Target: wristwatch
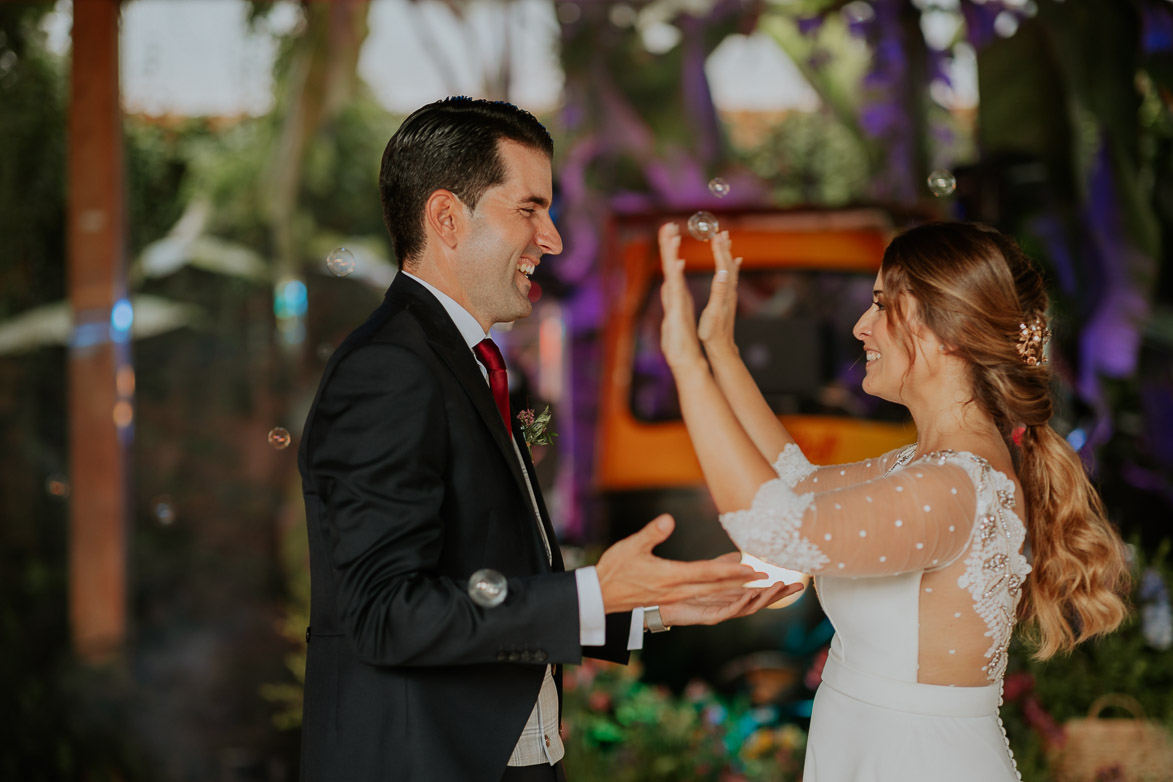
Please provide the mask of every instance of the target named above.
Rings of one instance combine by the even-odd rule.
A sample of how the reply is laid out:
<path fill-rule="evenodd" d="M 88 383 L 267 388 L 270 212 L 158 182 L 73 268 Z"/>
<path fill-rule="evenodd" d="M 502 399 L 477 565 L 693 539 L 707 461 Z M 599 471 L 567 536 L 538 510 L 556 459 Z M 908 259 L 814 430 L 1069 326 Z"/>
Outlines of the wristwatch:
<path fill-rule="evenodd" d="M 643 608 L 644 626 L 645 631 L 656 633 L 664 632 L 670 630 L 669 626 L 665 625 L 662 619 L 659 606 L 647 606 Z"/>

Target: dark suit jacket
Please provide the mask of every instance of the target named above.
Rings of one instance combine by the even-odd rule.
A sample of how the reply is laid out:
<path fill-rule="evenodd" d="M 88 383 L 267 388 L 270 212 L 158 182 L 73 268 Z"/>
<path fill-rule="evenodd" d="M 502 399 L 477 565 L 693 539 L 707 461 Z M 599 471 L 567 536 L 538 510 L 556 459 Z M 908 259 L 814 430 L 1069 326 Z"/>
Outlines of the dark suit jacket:
<path fill-rule="evenodd" d="M 329 362 L 303 431 L 299 455 L 308 529 L 311 573 L 311 611 L 305 687 L 301 775 L 306 782 L 384 780 L 497 782 L 536 701 L 546 665 L 581 661 L 576 581 L 564 568 L 525 446 L 521 448 L 555 558 L 548 564 L 518 461 L 479 365 L 448 315 L 432 294 L 409 277 L 398 275 L 378 310 L 341 345 Z M 508 577 L 508 597 L 502 605 L 486 610 L 467 596 L 468 576 L 486 566 Z M 625 662 L 628 616 L 608 616 L 608 647 L 587 647 L 591 655 Z"/>

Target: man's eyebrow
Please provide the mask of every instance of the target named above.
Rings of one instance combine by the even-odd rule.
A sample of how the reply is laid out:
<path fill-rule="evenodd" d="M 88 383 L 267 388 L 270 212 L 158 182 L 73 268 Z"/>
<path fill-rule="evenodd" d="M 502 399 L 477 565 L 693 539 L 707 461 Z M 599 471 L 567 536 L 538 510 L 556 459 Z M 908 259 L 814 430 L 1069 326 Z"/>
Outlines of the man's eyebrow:
<path fill-rule="evenodd" d="M 548 207 L 550 203 L 549 199 L 538 195 L 531 195 L 523 199 L 522 198 L 522 203 L 531 203 L 537 206 L 544 208 Z"/>
<path fill-rule="evenodd" d="M 873 291 L 873 295 L 874 297 L 878 297 L 883 295 L 883 290 L 881 289 L 874 289 Z"/>

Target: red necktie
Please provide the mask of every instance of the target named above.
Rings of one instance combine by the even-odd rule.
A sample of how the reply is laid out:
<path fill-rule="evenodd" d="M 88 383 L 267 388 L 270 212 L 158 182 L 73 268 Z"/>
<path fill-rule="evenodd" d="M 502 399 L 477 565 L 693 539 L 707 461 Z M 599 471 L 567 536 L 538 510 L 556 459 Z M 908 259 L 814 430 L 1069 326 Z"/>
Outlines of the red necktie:
<path fill-rule="evenodd" d="M 474 346 L 474 351 L 478 359 L 488 371 L 490 388 L 506 428 L 512 438 L 512 432 L 508 393 L 508 383 L 506 366 L 499 348 L 489 337 Z"/>

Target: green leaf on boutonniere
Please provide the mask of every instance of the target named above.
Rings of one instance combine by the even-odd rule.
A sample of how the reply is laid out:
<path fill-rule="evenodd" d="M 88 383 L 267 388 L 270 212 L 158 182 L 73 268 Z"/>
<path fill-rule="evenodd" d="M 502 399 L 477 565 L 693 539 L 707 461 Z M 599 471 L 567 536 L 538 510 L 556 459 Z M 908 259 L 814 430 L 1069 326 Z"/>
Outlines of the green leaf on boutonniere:
<path fill-rule="evenodd" d="M 527 446 L 552 444 L 557 434 L 549 429 L 549 425 L 552 413 L 548 404 L 541 413 L 536 415 L 532 409 L 526 409 L 519 412 L 517 418 L 521 424 L 524 440 Z"/>

